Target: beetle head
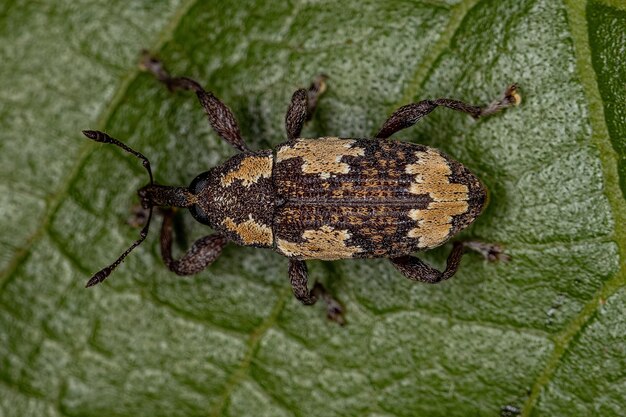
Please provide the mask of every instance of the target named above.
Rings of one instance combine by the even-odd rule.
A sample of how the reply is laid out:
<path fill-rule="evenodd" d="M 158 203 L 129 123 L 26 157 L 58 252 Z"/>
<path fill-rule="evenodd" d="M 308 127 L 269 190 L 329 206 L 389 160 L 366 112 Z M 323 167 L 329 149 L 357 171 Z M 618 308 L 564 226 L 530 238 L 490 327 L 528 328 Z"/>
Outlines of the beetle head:
<path fill-rule="evenodd" d="M 187 187 L 179 187 L 165 186 L 151 183 L 138 190 L 138 194 L 140 198 L 143 209 L 149 209 L 155 206 L 180 207 L 188 208 L 196 203 L 196 198 Z"/>

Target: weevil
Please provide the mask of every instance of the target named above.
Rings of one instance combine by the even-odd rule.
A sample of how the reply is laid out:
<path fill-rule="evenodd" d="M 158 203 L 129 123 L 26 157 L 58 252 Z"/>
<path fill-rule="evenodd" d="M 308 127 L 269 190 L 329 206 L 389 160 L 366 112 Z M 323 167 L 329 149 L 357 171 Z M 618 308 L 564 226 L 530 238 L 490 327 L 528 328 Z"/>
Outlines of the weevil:
<path fill-rule="evenodd" d="M 326 88 L 326 76 L 318 75 L 308 89 L 299 89 L 293 94 L 285 119 L 287 141 L 269 150 L 252 151 L 245 143 L 232 111 L 214 95 L 191 78 L 170 76 L 161 61 L 145 52 L 141 61 L 143 68 L 152 74 L 171 91 L 188 90 L 195 93 L 215 132 L 239 152 L 222 164 L 198 175 L 188 187 L 165 186 L 154 182 L 149 161 L 144 155 L 100 131 L 83 131 L 92 140 L 116 145 L 141 159 L 149 175 L 150 183 L 137 191 L 143 208 L 150 211 L 139 238 L 115 262 L 96 273 L 87 283 L 87 288 L 104 281 L 132 250 L 143 242 L 147 236 L 154 207 L 164 207 L 160 241 L 162 258 L 169 269 L 180 275 L 197 274 L 216 260 L 228 242 L 273 250 L 289 259 L 288 275 L 295 297 L 305 305 L 313 305 L 320 297 L 326 301 L 328 318 L 343 323 L 342 307 L 319 282 L 308 289 L 307 260 L 333 260 L 351 258 L 387 258 L 400 273 L 412 280 L 428 283 L 437 283 L 452 277 L 456 272 L 465 249 L 478 251 L 491 260 L 505 257 L 498 245 L 476 242 L 454 242 L 444 270 L 440 272 L 412 254 L 440 246 L 474 222 L 486 205 L 487 189 L 469 169 L 437 149 L 417 144 L 390 140 L 391 135 L 414 124 L 439 106 L 466 113 L 475 118 L 489 116 L 521 101 L 516 84 L 510 85 L 499 98 L 485 106 L 475 106 L 456 100 L 444 98 L 416 102 L 400 107 L 383 124 L 375 138 L 363 139 L 330 137 L 301 138 L 300 134 L 305 122 L 311 119 L 319 98 Z M 187 208 L 197 221 L 212 228 L 213 233 L 196 241 L 186 254 L 175 260 L 172 255 L 174 207 Z"/>

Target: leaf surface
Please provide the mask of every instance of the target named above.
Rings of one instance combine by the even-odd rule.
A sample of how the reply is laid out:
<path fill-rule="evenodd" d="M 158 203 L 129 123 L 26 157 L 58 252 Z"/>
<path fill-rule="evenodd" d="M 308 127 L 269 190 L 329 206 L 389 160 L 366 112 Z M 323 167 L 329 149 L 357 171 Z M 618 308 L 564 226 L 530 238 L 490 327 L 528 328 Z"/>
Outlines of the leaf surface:
<path fill-rule="evenodd" d="M 49 4 L 10 2 L 0 7 L 0 179 L 0 412 L 4 416 L 204 416 L 208 415 L 339 416 L 622 416 L 625 402 L 626 214 L 626 89 L 626 9 L 620 1 L 479 0 L 441 1 L 316 1 L 132 2 L 111 1 L 104 5 L 88 0 Z M 235 153 L 213 133 L 192 94 L 171 94 L 136 66 L 139 50 L 149 48 L 164 59 L 172 73 L 190 76 L 204 84 L 232 108 L 252 149 L 269 148 L 285 140 L 283 118 L 292 93 L 322 71 L 330 76 L 328 90 L 304 136 L 371 137 L 394 109 L 411 101 L 447 96 L 479 104 L 493 99 L 512 81 L 522 86 L 523 105 L 480 122 L 443 108 L 394 138 L 436 146 L 471 168 L 489 187 L 492 201 L 483 216 L 462 236 L 503 243 L 512 258 L 509 263 L 487 264 L 473 254 L 465 257 L 455 279 L 432 287 L 405 280 L 384 260 L 309 262 L 310 278 L 324 282 L 346 304 L 349 324 L 342 328 L 324 320 L 322 306 L 303 307 L 291 296 L 285 259 L 269 251 L 229 246 L 217 262 L 198 276 L 181 278 L 167 271 L 158 255 L 158 220 L 147 240 L 105 283 L 87 291 L 82 287 L 91 274 L 114 259 L 139 233 L 127 224 L 138 188 L 148 181 L 138 161 L 116 148 L 89 143 L 79 135 L 82 129 L 102 129 L 149 156 L 158 183 L 182 185 Z M 183 215 L 188 244 L 208 231 Z M 450 245 L 421 255 L 427 261 L 442 268 Z"/>

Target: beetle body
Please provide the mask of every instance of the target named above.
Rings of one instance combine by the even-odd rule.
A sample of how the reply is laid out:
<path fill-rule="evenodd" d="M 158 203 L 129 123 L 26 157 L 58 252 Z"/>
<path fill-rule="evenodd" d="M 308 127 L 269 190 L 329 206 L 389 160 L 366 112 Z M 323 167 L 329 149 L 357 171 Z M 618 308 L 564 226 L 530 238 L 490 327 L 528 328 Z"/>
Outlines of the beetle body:
<path fill-rule="evenodd" d="M 439 106 L 463 112 L 477 118 L 487 116 L 521 102 L 515 84 L 509 86 L 501 97 L 482 107 L 446 98 L 420 101 L 401 107 L 389 117 L 373 139 L 346 139 L 334 137 L 307 139 L 299 137 L 303 125 L 310 118 L 325 87 L 325 76 L 318 76 L 308 90 L 300 89 L 293 94 L 285 120 L 288 141 L 271 150 L 251 151 L 242 138 L 235 117 L 226 105 L 192 79 L 171 77 L 159 61 L 145 54 L 141 65 L 171 90 L 190 90 L 195 92 L 215 132 L 240 152 L 222 164 L 197 176 L 188 188 L 155 185 L 148 158 L 102 132 L 84 131 L 85 136 L 96 141 L 115 144 L 141 159 L 150 176 L 150 183 L 139 190 L 142 206 L 149 211 L 148 219 L 138 239 L 117 260 L 94 275 L 86 286 L 102 282 L 147 235 L 154 206 L 164 206 L 160 243 L 162 257 L 168 268 L 180 275 L 196 274 L 217 259 L 228 241 L 242 245 L 272 249 L 289 259 L 289 277 L 295 297 L 305 304 L 313 304 L 321 297 L 327 304 L 327 316 L 342 323 L 341 307 L 319 283 L 308 290 L 306 259 L 330 260 L 350 258 L 388 258 L 394 267 L 409 279 L 435 284 L 455 275 L 465 248 L 477 250 L 492 261 L 502 256 L 498 246 L 477 242 L 455 242 L 443 272 L 433 268 L 410 254 L 440 246 L 473 222 L 485 207 L 487 190 L 468 169 L 436 149 L 421 145 L 390 140 L 389 136 L 414 124 Z M 178 260 L 172 258 L 173 212 L 169 207 L 186 207 L 198 221 L 211 227 L 215 232 L 196 241 L 189 251 Z"/>
<path fill-rule="evenodd" d="M 439 246 L 473 222 L 482 210 L 486 200 L 486 191 L 478 179 L 465 167 L 434 148 L 399 141 L 368 139 L 346 139 L 326 137 L 315 139 L 297 139 L 278 146 L 275 150 L 236 155 L 225 163 L 197 177 L 190 187 L 196 203 L 189 209 L 197 220 L 212 227 L 240 245 L 270 248 L 290 258 L 331 260 L 350 258 L 397 257 Z"/>

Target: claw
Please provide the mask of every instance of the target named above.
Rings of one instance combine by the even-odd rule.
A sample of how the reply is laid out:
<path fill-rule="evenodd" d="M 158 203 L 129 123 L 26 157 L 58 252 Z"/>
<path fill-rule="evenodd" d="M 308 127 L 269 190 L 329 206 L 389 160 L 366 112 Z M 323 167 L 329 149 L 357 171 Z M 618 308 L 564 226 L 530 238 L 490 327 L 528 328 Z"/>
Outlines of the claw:
<path fill-rule="evenodd" d="M 522 98 L 518 90 L 518 85 L 515 83 L 509 86 L 506 90 L 504 94 L 505 99 L 510 102 L 513 106 L 519 106 L 522 100 Z"/>
<path fill-rule="evenodd" d="M 481 108 L 479 113 L 475 118 L 488 116 L 494 114 L 512 106 L 517 106 L 521 103 L 522 99 L 519 93 L 519 89 L 518 84 L 514 83 L 509 85 L 502 95 L 500 97 L 489 104 Z"/>
<path fill-rule="evenodd" d="M 345 326 L 346 322 L 344 315 L 343 307 L 339 303 L 338 301 L 328 296 L 328 299 L 324 298 L 327 304 L 327 317 L 328 319 L 337 323 L 341 326 Z"/>
<path fill-rule="evenodd" d="M 482 242 L 476 241 L 468 241 L 463 243 L 464 247 L 468 249 L 472 250 L 482 255 L 487 261 L 492 262 L 500 261 L 501 262 L 508 262 L 511 258 L 511 256 L 505 253 L 503 248 L 501 245 Z"/>
<path fill-rule="evenodd" d="M 317 298 L 321 298 L 326 305 L 327 318 L 330 320 L 335 322 L 342 326 L 346 324 L 346 321 L 344 315 L 344 308 L 340 302 L 320 283 L 316 282 L 314 286 L 312 291 L 312 295 Z"/>

